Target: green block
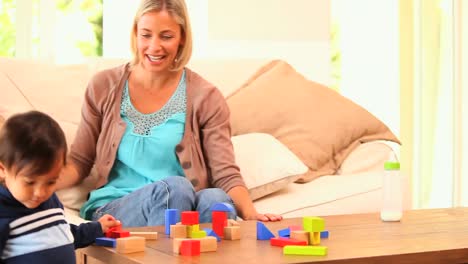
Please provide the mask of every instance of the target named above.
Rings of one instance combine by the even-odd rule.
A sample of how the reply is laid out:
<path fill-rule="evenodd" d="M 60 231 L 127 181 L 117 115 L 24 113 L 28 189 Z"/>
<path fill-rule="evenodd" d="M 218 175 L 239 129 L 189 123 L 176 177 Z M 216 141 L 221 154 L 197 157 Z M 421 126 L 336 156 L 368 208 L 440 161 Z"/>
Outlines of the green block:
<path fill-rule="evenodd" d="M 317 217 L 303 217 L 303 228 L 305 231 L 312 232 L 320 232 L 325 230 L 325 223 L 323 218 Z"/>
<path fill-rule="evenodd" d="M 319 256 L 323 256 L 327 255 L 327 247 L 323 246 L 304 246 L 288 245 L 284 247 L 283 248 L 283 254 L 286 255 L 308 255 Z"/>
<path fill-rule="evenodd" d="M 190 238 L 202 238 L 207 236 L 205 231 L 203 230 L 201 231 L 192 231 L 189 235 Z"/>

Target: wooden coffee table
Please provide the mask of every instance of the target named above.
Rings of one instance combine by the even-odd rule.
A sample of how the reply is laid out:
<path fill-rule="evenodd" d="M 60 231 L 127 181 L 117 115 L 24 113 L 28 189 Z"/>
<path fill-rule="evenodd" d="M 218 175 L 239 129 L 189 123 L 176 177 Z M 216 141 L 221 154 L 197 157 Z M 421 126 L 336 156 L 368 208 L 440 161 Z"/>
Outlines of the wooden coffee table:
<path fill-rule="evenodd" d="M 87 264 L 100 263 L 218 263 L 226 264 L 261 263 L 377 263 L 382 264 L 389 263 L 468 263 L 468 208 L 453 208 L 449 209 L 434 209 L 405 211 L 401 222 L 382 222 L 377 213 L 333 216 L 324 216 L 326 229 L 330 231 L 330 238 L 321 240 L 321 245 L 328 246 L 328 256 L 283 256 L 282 248 L 270 246 L 269 241 L 256 241 L 256 221 L 241 221 L 242 239 L 237 241 L 223 241 L 219 243 L 217 252 L 203 253 L 199 256 L 193 257 L 180 256 L 172 253 L 172 239 L 165 236 L 163 227 L 135 228 L 130 230 L 147 230 L 160 232 L 159 240 L 153 241 L 147 241 L 145 252 L 129 254 L 116 254 L 114 249 L 94 246 L 80 250 L 82 257 L 81 261 Z M 267 227 L 276 234 L 279 229 L 283 229 L 290 225 L 302 225 L 302 218 L 295 218 L 273 223 L 266 223 Z M 202 228 L 210 225 L 201 225 Z"/>

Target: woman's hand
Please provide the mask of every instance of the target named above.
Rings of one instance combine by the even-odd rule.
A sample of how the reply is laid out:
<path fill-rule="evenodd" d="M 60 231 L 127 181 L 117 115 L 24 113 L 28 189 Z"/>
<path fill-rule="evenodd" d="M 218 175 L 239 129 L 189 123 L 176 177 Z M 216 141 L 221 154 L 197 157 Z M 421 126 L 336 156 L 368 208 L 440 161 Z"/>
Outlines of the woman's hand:
<path fill-rule="evenodd" d="M 102 228 L 102 232 L 105 233 L 109 230 L 109 228 L 121 225 L 121 221 L 117 220 L 112 216 L 108 214 L 104 215 L 97 221 L 100 222 Z"/>
<path fill-rule="evenodd" d="M 254 215 L 243 220 L 255 220 L 265 222 L 273 221 L 272 222 L 276 221 L 280 221 L 284 218 L 280 215 L 267 213 L 267 214 L 256 213 L 256 215 Z"/>
<path fill-rule="evenodd" d="M 283 219 L 281 215 L 266 213 L 268 214 L 262 214 L 257 212 L 246 188 L 242 186 L 237 186 L 232 188 L 228 193 L 231 197 L 236 207 L 238 215 L 244 220 L 253 220 L 266 222 L 271 221 L 279 221 Z"/>

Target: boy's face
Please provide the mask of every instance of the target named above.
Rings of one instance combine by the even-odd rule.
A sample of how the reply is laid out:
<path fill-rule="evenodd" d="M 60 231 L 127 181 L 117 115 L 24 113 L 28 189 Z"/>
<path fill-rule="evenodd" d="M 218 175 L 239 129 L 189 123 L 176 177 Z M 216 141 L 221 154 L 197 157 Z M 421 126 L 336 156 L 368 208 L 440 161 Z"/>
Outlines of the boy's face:
<path fill-rule="evenodd" d="M 18 172 L 9 171 L 0 162 L 0 177 L 4 182 L 4 184 L 16 200 L 23 204 L 26 207 L 32 209 L 37 207 L 52 196 L 52 195 L 56 190 L 56 183 L 59 177 L 59 175 L 63 167 L 63 160 L 59 158 L 49 172 L 42 175 L 25 175 L 24 173 L 28 171 L 28 167 Z"/>

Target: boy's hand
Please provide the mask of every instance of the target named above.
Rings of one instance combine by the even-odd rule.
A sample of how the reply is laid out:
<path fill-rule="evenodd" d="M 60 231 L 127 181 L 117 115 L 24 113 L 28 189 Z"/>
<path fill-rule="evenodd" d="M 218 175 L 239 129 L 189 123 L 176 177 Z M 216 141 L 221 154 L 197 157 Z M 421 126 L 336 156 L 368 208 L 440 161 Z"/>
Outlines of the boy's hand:
<path fill-rule="evenodd" d="M 118 220 L 117 220 L 112 216 L 108 214 L 104 215 L 97 221 L 100 222 L 102 228 L 102 232 L 105 233 L 109 230 L 109 228 L 120 225 L 122 223 Z"/>

